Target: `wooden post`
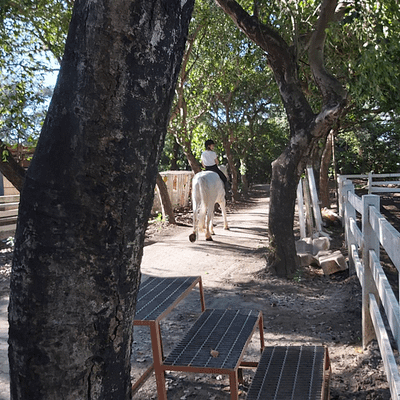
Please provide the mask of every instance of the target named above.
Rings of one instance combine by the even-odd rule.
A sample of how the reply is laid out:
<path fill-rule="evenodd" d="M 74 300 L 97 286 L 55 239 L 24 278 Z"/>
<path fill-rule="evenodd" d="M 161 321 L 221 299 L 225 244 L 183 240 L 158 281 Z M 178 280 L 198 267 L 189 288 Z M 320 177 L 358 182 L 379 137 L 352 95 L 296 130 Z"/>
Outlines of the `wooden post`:
<path fill-rule="evenodd" d="M 364 271 L 362 285 L 362 332 L 363 348 L 366 349 L 367 345 L 376 337 L 372 321 L 369 310 L 369 295 L 374 294 L 379 303 L 379 296 L 373 277 L 370 265 L 370 252 L 374 250 L 378 257 L 380 249 L 378 236 L 374 232 L 370 223 L 369 214 L 369 207 L 375 206 L 379 212 L 380 206 L 380 197 L 376 195 L 366 195 L 362 197 L 363 210 L 362 215 L 362 230 L 364 241 L 362 252 L 362 258 L 364 266 Z"/>
<path fill-rule="evenodd" d="M 344 209 L 344 215 L 342 221 L 344 222 L 345 230 L 345 241 L 347 245 L 349 258 L 349 275 L 351 276 L 355 274 L 355 265 L 352 257 L 351 256 L 352 253 L 351 248 L 355 241 L 350 228 L 350 218 L 354 218 L 356 221 L 356 211 L 352 204 L 349 203 L 348 198 L 348 192 L 355 194 L 354 184 L 350 181 L 345 181 L 345 183 L 342 187 L 342 192 L 344 200 L 345 199 L 343 207 Z"/>
<path fill-rule="evenodd" d="M 306 237 L 305 217 L 304 212 L 304 203 L 302 185 L 301 178 L 300 180 L 297 189 L 297 197 L 298 213 L 299 217 L 300 233 L 300 237 L 301 239 Z"/>
<path fill-rule="evenodd" d="M 368 194 L 372 194 L 372 183 L 373 185 L 372 179 L 373 179 L 372 175 L 372 171 L 368 173 Z"/>
<path fill-rule="evenodd" d="M 320 208 L 320 204 L 318 198 L 313 169 L 311 167 L 307 167 L 307 172 L 309 184 L 310 189 L 314 215 L 316 227 L 317 232 L 322 232 L 322 220 Z"/>
<path fill-rule="evenodd" d="M 311 203 L 309 186 L 306 179 L 302 179 L 303 190 L 304 200 L 306 212 L 306 222 L 308 233 L 311 238 L 314 232 L 314 224 L 313 220 Z"/>
<path fill-rule="evenodd" d="M 343 204 L 343 191 L 342 193 L 343 188 L 343 184 L 345 179 L 343 176 L 339 175 L 338 178 L 338 191 L 337 195 L 338 199 L 338 211 L 339 215 L 342 219 L 342 227 L 344 224 L 343 219 L 344 215 Z"/>

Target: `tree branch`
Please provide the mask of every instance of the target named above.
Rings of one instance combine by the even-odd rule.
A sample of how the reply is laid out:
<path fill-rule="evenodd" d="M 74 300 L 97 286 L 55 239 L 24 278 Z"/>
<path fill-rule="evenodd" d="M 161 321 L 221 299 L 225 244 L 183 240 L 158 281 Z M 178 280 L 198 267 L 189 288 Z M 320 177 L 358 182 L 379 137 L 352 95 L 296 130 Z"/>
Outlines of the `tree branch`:
<path fill-rule="evenodd" d="M 15 187 L 19 191 L 21 191 L 25 180 L 25 176 L 26 172 L 17 162 L 13 157 L 5 144 L 0 140 L 1 161 L 0 159 L 0 171 Z"/>
<path fill-rule="evenodd" d="M 326 39 L 326 30 L 330 22 L 334 20 L 337 3 L 337 0 L 323 0 L 321 6 L 320 12 L 315 31 L 312 36 L 309 48 L 309 54 L 310 66 L 316 83 L 321 91 L 326 108 L 334 108 L 341 104 L 346 100 L 347 94 L 344 88 L 338 80 L 332 75 L 327 72 L 324 66 L 324 47 Z"/>

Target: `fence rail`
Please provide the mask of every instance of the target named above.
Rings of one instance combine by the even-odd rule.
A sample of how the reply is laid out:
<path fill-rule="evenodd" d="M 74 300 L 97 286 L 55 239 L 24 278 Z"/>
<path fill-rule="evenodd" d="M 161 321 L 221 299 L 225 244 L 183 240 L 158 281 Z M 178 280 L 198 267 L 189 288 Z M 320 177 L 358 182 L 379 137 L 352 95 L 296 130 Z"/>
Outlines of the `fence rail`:
<path fill-rule="evenodd" d="M 374 174 L 371 172 L 367 174 L 341 175 L 338 178 L 338 188 L 339 194 L 342 190 L 342 187 L 346 181 L 352 181 L 358 179 L 365 180 L 366 182 L 365 188 L 368 189 L 368 194 L 379 193 L 400 193 L 400 173 Z M 339 212 L 342 217 L 343 215 L 343 211 L 342 200 L 339 195 Z"/>
<path fill-rule="evenodd" d="M 392 399 L 400 399 L 400 377 L 398 367 L 379 306 L 382 305 L 385 312 L 390 330 L 400 350 L 400 309 L 399 304 L 380 262 L 380 245 L 384 249 L 399 273 L 400 269 L 400 234 L 384 217 L 380 212 L 380 196 L 371 194 L 360 197 L 355 194 L 353 182 L 340 176 L 339 183 L 339 204 L 342 204 L 342 221 L 345 228 L 345 235 L 349 258 L 349 268 L 356 272 L 362 287 L 362 337 L 364 349 L 372 339 L 377 338 L 391 392 Z M 361 229 L 356 220 L 361 218 Z"/>
<path fill-rule="evenodd" d="M 9 237 L 14 235 L 18 216 L 18 211 L 20 195 L 9 195 L 7 196 L 0 196 L 0 240 L 3 240 Z"/>

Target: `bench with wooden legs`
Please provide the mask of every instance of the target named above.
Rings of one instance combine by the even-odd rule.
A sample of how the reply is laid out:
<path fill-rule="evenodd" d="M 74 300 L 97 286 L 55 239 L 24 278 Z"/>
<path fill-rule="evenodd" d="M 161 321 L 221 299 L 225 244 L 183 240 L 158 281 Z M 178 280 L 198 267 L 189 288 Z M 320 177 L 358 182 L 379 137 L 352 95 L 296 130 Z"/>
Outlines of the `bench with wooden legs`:
<path fill-rule="evenodd" d="M 153 363 L 132 386 L 132 395 L 136 392 L 150 376 L 153 370 L 158 370 L 164 358 L 160 325 L 160 321 L 168 315 L 192 290 L 197 285 L 199 285 L 201 311 L 205 310 L 204 292 L 203 291 L 202 280 L 200 276 L 184 276 L 182 277 L 168 277 L 164 278 L 158 277 L 150 277 L 141 283 L 138 295 L 136 309 L 136 314 L 134 320 L 134 325 L 148 326 L 150 330 L 151 341 L 152 347 Z"/>
<path fill-rule="evenodd" d="M 165 381 L 165 371 L 174 371 L 228 375 L 230 380 L 231 400 L 238 400 L 238 388 L 240 376 L 240 367 L 255 367 L 257 363 L 243 361 L 245 351 L 253 335 L 258 327 L 260 335 L 260 351 L 264 349 L 263 320 L 261 312 L 252 310 L 239 310 L 209 309 L 203 313 L 181 341 L 164 361 L 158 370 L 155 370 L 158 388 L 158 400 L 167 400 L 167 395 Z"/>

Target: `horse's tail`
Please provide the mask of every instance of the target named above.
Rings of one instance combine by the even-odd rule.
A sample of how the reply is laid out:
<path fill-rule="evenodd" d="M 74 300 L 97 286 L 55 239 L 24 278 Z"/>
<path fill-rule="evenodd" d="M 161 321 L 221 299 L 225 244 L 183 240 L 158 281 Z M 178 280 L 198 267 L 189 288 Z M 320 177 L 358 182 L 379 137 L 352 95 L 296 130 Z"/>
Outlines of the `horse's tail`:
<path fill-rule="evenodd" d="M 196 232 L 200 229 L 205 229 L 205 219 L 207 208 L 207 204 L 206 200 L 207 194 L 206 195 L 207 189 L 207 185 L 205 181 L 199 176 L 197 180 L 194 183 L 192 191 L 193 213 L 193 222 L 194 232 Z"/>

